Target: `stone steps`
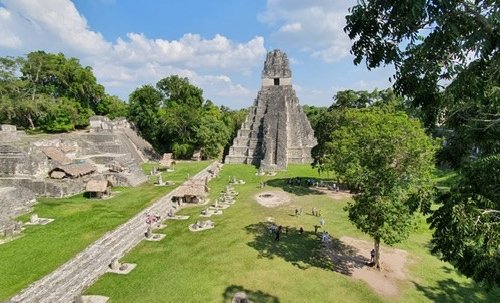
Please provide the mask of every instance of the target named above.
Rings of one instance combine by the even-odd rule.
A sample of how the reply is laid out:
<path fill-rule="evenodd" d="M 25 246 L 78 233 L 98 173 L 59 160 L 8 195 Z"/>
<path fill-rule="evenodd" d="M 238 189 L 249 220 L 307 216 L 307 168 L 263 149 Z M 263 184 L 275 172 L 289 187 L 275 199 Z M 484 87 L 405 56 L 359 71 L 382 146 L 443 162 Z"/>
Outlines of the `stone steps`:
<path fill-rule="evenodd" d="M 79 294 L 87 287 L 96 281 L 101 275 L 105 273 L 112 260 L 116 258 L 121 258 L 144 238 L 144 234 L 147 228 L 145 220 L 147 212 L 156 213 L 163 217 L 167 216 L 168 212 L 172 207 L 171 199 L 175 190 L 156 201 L 153 205 L 142 211 L 125 223 L 121 225 L 114 230 L 109 232 L 50 274 L 35 282 L 25 289 L 20 293 L 12 298 L 9 302 L 38 302 L 42 303 L 63 302 L 72 302 L 75 296 Z M 193 179 L 202 180 L 212 175 L 207 171 L 212 168 L 213 164 L 191 178 Z"/>

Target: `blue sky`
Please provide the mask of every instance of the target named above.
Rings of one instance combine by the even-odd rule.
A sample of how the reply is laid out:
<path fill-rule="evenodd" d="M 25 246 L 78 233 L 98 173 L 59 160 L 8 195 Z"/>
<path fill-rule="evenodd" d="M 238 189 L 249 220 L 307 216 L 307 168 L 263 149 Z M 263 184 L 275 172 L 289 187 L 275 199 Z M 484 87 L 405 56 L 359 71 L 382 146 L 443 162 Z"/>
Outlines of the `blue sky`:
<path fill-rule="evenodd" d="M 175 74 L 188 77 L 190 81 L 204 90 L 205 98 L 210 99 L 216 104 L 236 108 L 248 107 L 252 104 L 260 87 L 260 76 L 267 51 L 278 47 L 287 53 L 291 62 L 294 86 L 302 104 L 325 106 L 331 105 L 334 92 L 345 89 L 369 90 L 388 87 L 392 68 L 384 68 L 368 71 L 364 65 L 354 66 L 349 51 L 351 42 L 343 31 L 347 9 L 355 4 L 355 0 L 197 0 L 170 1 L 152 0 L 37 0 L 0 0 L 0 56 L 17 56 L 41 49 L 50 52 L 62 52 L 68 56 L 80 58 L 81 64 L 91 66 L 99 82 L 104 85 L 108 93 L 117 95 L 126 100 L 134 89 L 144 84 L 153 84 L 162 78 Z"/>

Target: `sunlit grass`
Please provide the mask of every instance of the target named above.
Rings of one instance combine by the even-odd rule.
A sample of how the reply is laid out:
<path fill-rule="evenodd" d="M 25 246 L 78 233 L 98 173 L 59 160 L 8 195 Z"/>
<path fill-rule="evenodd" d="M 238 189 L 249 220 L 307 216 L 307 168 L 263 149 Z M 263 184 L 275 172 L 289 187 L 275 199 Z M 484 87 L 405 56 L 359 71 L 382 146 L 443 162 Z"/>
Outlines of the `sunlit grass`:
<path fill-rule="evenodd" d="M 0 245 L 0 301 L 8 298 L 38 279 L 54 270 L 108 231 L 125 222 L 151 203 L 172 190 L 186 179 L 188 174 L 193 175 L 211 163 L 203 160 L 203 162 L 184 162 L 177 165 L 174 172 L 163 173 L 164 180 L 172 180 L 176 182 L 176 186 L 161 187 L 155 186 L 150 182 L 134 188 L 114 188 L 115 197 L 105 200 L 87 199 L 81 194 L 72 197 L 59 199 L 49 198 L 41 198 L 33 211 L 41 217 L 54 218 L 54 222 L 44 226 L 29 226 L 23 233 L 23 237 L 7 243 Z M 27 214 L 18 219 L 26 221 L 31 215 Z M 149 173 L 151 164 L 145 164 L 144 169 Z"/>
<path fill-rule="evenodd" d="M 216 198 L 233 175 L 246 181 L 246 185 L 235 185 L 240 194 L 237 203 L 224 211 L 223 216 L 215 216 L 210 219 L 217 225 L 214 229 L 192 234 L 187 227 L 190 223 L 196 222 L 202 207 L 184 209 L 180 213 L 192 216 L 186 221 L 168 221 L 168 227 L 161 231 L 167 235 L 162 242 L 142 242 L 123 261 L 139 264 L 128 276 L 106 274 L 86 292 L 112 297 L 109 302 L 229 302 L 236 291 L 244 290 L 253 302 L 486 302 L 495 302 L 500 300 L 499 290 L 488 293 L 454 271 L 452 267 L 429 254 L 428 245 L 431 235 L 423 216 L 419 220 L 416 230 L 409 239 L 396 247 L 407 250 L 410 254 L 408 280 L 400 283 L 400 294 L 394 297 L 379 296 L 365 283 L 335 272 L 317 254 L 320 242 L 313 233 L 313 227 L 320 219 L 309 214 L 312 207 L 320 208 L 326 221 L 325 229 L 336 238 L 348 236 L 371 241 L 369 237 L 360 232 L 350 223 L 344 210 L 347 200 L 335 200 L 302 187 L 287 185 L 287 178 L 297 176 L 318 178 L 317 173 L 308 166 L 293 166 L 274 177 L 259 177 L 255 175 L 256 169 L 251 166 L 239 165 L 225 165 L 220 177 L 210 183 L 212 199 Z M 255 202 L 254 196 L 261 191 L 287 190 L 293 201 L 288 205 L 276 208 L 266 208 Z M 290 233 L 282 236 L 282 241 L 276 243 L 261 224 L 268 217 L 275 217 L 277 224 L 290 227 Z M 293 216 L 295 207 L 304 208 L 304 215 L 299 217 Z M 295 230 L 302 225 L 307 232 L 300 236 Z M 261 190 L 258 183 L 264 179 L 269 185 Z"/>

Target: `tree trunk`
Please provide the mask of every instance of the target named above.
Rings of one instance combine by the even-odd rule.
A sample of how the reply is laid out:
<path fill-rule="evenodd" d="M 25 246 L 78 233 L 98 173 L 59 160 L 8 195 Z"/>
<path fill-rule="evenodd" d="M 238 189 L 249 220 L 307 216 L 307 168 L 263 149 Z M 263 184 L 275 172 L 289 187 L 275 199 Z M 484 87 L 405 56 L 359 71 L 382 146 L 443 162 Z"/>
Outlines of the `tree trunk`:
<path fill-rule="evenodd" d="M 31 115 L 31 114 L 28 113 L 27 116 L 27 120 L 28 120 L 30 125 L 30 129 L 34 130 L 35 128 Z"/>
<path fill-rule="evenodd" d="M 375 238 L 374 244 L 375 254 L 375 258 L 374 260 L 376 268 L 380 270 L 380 249 L 379 251 L 380 245 L 380 240 L 379 238 Z"/>

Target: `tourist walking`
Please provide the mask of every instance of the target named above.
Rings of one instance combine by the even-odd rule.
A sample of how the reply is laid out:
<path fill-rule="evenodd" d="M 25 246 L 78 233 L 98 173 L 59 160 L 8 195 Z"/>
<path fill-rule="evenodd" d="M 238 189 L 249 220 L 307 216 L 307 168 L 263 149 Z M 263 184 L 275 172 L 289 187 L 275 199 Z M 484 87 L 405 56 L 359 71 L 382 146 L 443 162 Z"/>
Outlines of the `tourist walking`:
<path fill-rule="evenodd" d="M 320 221 L 320 225 L 323 229 L 324 224 L 325 226 L 325 222 L 324 218 L 321 218 Z"/>

